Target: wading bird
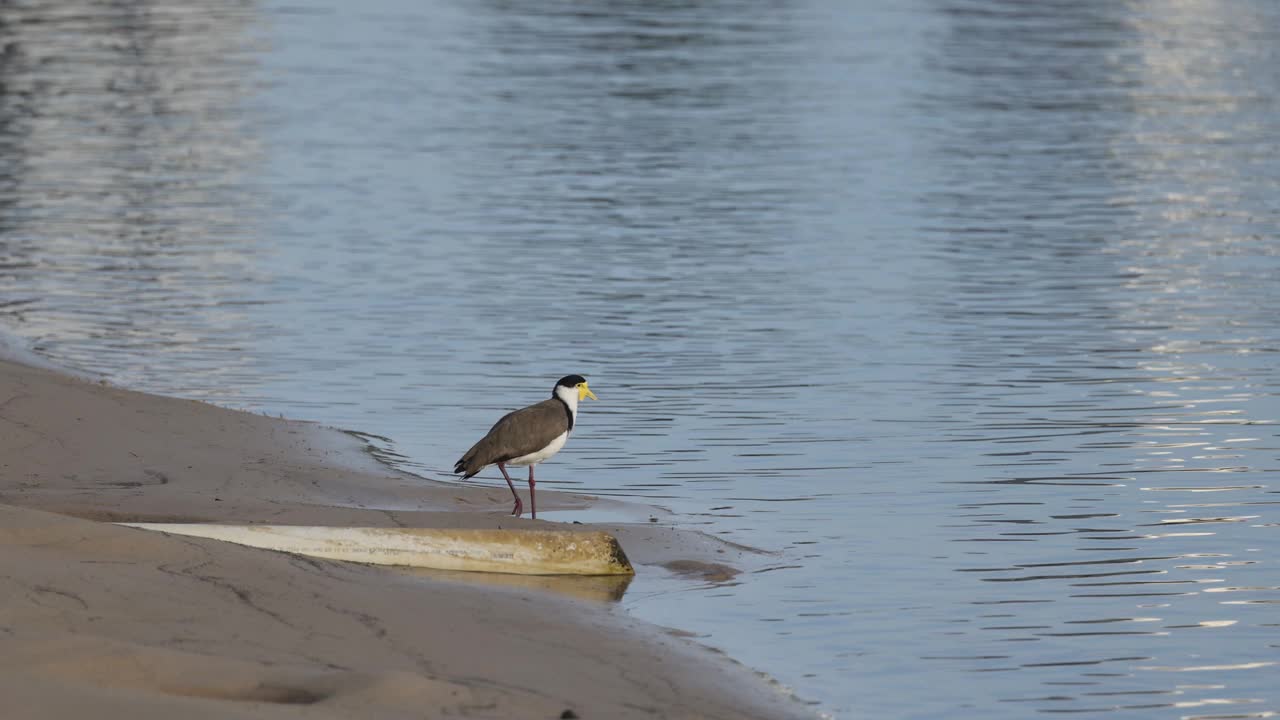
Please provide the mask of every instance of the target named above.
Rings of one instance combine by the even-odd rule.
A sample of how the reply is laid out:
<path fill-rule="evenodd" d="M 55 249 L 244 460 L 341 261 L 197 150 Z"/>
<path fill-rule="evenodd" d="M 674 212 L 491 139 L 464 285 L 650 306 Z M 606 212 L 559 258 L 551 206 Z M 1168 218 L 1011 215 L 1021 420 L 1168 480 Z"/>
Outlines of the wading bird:
<path fill-rule="evenodd" d="M 536 518 L 534 466 L 548 459 L 561 450 L 576 424 L 578 405 L 583 398 L 597 399 L 583 376 L 569 375 L 557 381 L 550 399 L 509 413 L 497 421 L 485 436 L 457 461 L 453 472 L 463 474 L 463 480 L 472 477 L 490 465 L 497 465 L 511 489 L 515 502 L 512 515 L 519 517 L 522 513 L 522 502 L 506 469 L 506 465 L 530 467 L 528 481 L 530 493 L 531 515 Z"/>

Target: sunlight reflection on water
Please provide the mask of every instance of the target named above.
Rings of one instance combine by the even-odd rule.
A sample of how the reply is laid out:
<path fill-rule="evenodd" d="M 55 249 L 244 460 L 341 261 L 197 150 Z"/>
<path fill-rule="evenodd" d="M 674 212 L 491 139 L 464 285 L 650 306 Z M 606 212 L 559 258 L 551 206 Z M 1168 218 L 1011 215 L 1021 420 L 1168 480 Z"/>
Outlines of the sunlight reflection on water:
<path fill-rule="evenodd" d="M 499 412 L 543 398 L 558 375 L 582 371 L 597 392 L 567 450 L 539 474 L 541 484 L 664 505 L 676 523 L 781 552 L 778 562 L 722 583 L 642 573 L 621 600 L 637 616 L 688 629 L 834 712 L 888 717 L 1079 712 L 1139 717 L 1266 717 L 1280 711 L 1273 681 L 1280 636 L 1276 503 L 1280 374 L 1277 118 L 1277 8 L 1268 2 L 1029 3 L 1012 0 L 929 0 L 900 6 L 838 3 L 475 3 L 387 1 L 373 5 L 238 3 L 216 10 L 143 2 L 149 11 L 35 2 L 0 11 L 0 279 L 5 320 L 49 357 L 143 388 L 387 435 L 407 469 L 438 478 Z"/>

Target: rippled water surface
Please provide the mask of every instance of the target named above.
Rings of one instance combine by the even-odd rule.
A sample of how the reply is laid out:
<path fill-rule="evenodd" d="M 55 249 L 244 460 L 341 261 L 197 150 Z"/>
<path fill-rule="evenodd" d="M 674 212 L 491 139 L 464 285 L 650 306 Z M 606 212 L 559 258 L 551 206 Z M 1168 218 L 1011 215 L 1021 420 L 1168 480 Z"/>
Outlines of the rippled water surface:
<path fill-rule="evenodd" d="M 543 398 L 557 376 L 581 371 L 597 392 L 567 450 L 539 473 L 545 485 L 642 500 L 672 509 L 676 523 L 779 552 L 764 571 L 718 586 L 640 577 L 621 601 L 639 616 L 689 629 L 838 716 L 1023 718 L 1042 713 L 1164 718 L 1255 718 L 1280 714 L 1280 320 L 1280 6 L 1270 0 L 911 0 L 907 2 L 631 0 L 135 3 L 31 1 L 0 6 L 0 307 L 5 325 L 53 358 L 140 388 L 385 434 L 410 470 L 438 478 L 499 412 Z"/>

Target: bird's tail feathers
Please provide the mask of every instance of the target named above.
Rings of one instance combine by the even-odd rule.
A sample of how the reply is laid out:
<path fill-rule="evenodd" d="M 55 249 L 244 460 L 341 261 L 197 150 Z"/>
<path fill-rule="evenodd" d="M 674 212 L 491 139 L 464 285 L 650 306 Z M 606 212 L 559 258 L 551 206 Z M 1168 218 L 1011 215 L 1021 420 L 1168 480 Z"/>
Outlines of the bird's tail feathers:
<path fill-rule="evenodd" d="M 463 474 L 464 481 L 477 474 L 483 469 L 482 465 L 473 464 L 473 459 L 469 456 L 464 456 L 455 463 L 454 474 Z"/>

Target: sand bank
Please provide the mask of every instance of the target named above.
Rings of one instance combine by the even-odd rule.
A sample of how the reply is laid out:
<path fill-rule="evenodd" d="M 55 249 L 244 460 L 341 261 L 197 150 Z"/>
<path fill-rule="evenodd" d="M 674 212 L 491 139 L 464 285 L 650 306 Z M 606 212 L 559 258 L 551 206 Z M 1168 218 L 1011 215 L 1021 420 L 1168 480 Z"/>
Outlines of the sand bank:
<path fill-rule="evenodd" d="M 174 537 L 110 525 L 99 521 L 250 522 L 384 526 L 498 527 L 550 525 L 506 517 L 510 494 L 503 488 L 434 483 L 390 470 L 359 453 L 359 440 L 337 431 L 95 384 L 44 369 L 0 362 L 0 690 L 8 717 L 65 718 L 81 715 L 112 718 L 429 717 L 556 718 L 569 709 L 582 718 L 669 717 L 805 717 L 805 709 L 740 665 L 591 599 L 617 591 L 586 580 L 582 600 L 540 592 L 538 584 L 485 584 L 461 577 L 319 561 L 199 539 Z M 652 526 L 610 526 L 638 566 L 700 567 L 752 561 L 749 552 L 701 535 Z M 540 510 L 589 506 L 591 497 L 540 491 Z"/>

